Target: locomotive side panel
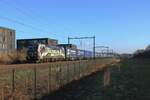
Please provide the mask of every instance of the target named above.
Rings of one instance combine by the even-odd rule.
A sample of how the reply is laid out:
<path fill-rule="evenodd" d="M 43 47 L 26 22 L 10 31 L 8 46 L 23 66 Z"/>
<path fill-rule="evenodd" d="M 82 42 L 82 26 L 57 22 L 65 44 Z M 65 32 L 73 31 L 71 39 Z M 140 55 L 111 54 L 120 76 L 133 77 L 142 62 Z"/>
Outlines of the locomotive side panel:
<path fill-rule="evenodd" d="M 65 58 L 64 49 L 63 48 L 59 48 L 55 46 L 47 46 L 43 44 L 39 44 L 35 46 L 30 47 L 32 48 L 28 50 L 28 54 L 29 60 L 44 61 L 45 62 L 46 60 L 46 62 L 50 61 L 54 61 L 63 60 Z"/>
<path fill-rule="evenodd" d="M 59 48 L 55 46 L 44 46 L 44 48 L 40 49 L 39 53 L 41 54 L 39 56 L 43 59 L 55 59 L 59 60 L 60 59 L 64 59 L 65 57 L 64 53 L 64 49 L 63 48 Z"/>

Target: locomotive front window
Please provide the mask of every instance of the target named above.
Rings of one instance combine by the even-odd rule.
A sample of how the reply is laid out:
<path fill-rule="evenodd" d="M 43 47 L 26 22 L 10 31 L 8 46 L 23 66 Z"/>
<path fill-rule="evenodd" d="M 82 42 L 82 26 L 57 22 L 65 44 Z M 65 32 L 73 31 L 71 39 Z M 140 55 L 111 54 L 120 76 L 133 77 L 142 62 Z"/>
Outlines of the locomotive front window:
<path fill-rule="evenodd" d="M 46 44 L 46 40 L 39 40 L 39 43 L 44 44 Z"/>

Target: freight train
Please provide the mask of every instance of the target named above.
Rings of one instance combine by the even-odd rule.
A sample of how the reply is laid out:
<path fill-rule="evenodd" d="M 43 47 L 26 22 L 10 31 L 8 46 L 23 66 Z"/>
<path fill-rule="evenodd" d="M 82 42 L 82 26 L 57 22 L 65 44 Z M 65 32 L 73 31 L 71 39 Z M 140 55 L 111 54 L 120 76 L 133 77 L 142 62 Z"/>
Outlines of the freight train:
<path fill-rule="evenodd" d="M 65 46 L 59 46 L 61 45 L 57 46 L 58 45 L 54 46 L 49 46 L 44 44 L 38 43 L 40 44 L 33 44 L 29 46 L 28 45 L 27 56 L 27 60 L 31 62 L 49 62 L 56 61 L 71 60 L 77 60 L 88 59 L 92 58 L 93 54 L 93 52 L 92 51 L 82 50 L 75 48 L 69 48 Z"/>

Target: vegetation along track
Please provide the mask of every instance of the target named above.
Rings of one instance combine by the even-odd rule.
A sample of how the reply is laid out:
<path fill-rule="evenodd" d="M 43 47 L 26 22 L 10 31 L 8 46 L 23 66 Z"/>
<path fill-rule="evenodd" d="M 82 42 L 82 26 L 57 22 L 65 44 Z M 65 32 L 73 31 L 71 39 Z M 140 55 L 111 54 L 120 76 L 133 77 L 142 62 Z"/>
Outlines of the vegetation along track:
<path fill-rule="evenodd" d="M 100 71 L 96 73 L 91 75 L 65 87 L 61 90 L 49 95 L 42 98 L 41 100 L 150 100 L 150 59 L 127 59 L 121 61 L 119 66 L 114 66 L 110 67 L 111 75 L 111 81 L 109 86 L 105 87 L 103 87 L 103 71 Z"/>
<path fill-rule="evenodd" d="M 120 69 L 116 68 L 117 67 L 112 68 L 111 73 L 111 75 L 112 79 L 111 84 L 107 89 L 106 87 L 105 95 L 105 99 L 108 100 L 150 100 L 150 60 L 148 59 L 128 59 L 121 62 Z"/>
<path fill-rule="evenodd" d="M 78 80 L 83 77 L 91 74 L 92 73 L 97 71 L 102 68 L 107 64 L 109 64 L 113 62 L 117 62 L 115 58 L 103 58 L 105 59 L 89 60 L 75 61 L 51 63 L 31 64 L 11 65 L 5 65 L 1 66 L 0 75 L 0 95 L 3 100 L 6 100 L 11 98 L 15 98 L 15 100 L 21 100 L 19 99 L 27 100 L 35 98 L 40 98 L 44 95 L 51 92 L 59 89 L 59 88 L 64 86 L 64 85 L 69 83 L 73 81 L 74 80 Z"/>

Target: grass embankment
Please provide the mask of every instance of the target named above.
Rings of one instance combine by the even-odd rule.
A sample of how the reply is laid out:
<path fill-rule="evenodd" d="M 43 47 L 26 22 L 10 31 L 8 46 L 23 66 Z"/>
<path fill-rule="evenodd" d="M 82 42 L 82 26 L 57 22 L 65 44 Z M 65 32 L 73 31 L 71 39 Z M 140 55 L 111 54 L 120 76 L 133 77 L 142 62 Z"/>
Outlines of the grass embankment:
<path fill-rule="evenodd" d="M 128 60 L 122 61 L 120 71 L 115 69 L 112 70 L 112 81 L 110 87 L 107 88 L 105 94 L 106 100 L 150 100 L 150 59 L 130 59 Z"/>
<path fill-rule="evenodd" d="M 93 75 L 91 75 L 82 79 L 77 82 L 71 84 L 67 86 L 63 89 L 62 90 L 50 95 L 50 96 L 43 98 L 42 100 L 86 100 L 150 100 L 150 59 L 128 59 L 130 60 L 125 60 L 121 62 L 121 64 L 120 71 L 117 66 L 111 67 L 111 85 L 104 89 L 103 86 L 103 71 L 99 71 L 99 72 Z"/>

